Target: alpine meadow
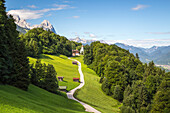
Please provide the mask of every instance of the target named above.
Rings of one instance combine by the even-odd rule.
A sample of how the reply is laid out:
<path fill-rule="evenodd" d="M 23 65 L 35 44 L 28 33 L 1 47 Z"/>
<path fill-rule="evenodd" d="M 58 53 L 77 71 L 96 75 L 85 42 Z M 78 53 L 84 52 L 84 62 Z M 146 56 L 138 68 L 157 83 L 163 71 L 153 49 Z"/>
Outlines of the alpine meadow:
<path fill-rule="evenodd" d="M 170 23 L 168 22 L 170 18 L 170 0 L 163 1 L 159 0 L 144 0 L 140 1 L 134 0 L 109 0 L 105 1 L 101 0 L 49 0 L 0 0 L 0 113 L 91 113 L 170 113 L 170 31 Z"/>

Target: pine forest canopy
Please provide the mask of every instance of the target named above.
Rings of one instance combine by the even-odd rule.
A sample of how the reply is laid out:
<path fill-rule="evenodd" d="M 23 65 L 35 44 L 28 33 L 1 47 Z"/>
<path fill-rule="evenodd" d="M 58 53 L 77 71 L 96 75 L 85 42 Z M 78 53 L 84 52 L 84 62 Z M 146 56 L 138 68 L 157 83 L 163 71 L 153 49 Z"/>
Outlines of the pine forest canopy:
<path fill-rule="evenodd" d="M 81 43 L 77 43 L 72 41 L 69 41 L 66 37 L 62 36 L 60 36 L 54 33 L 49 30 L 48 31 L 44 30 L 41 28 L 35 28 L 31 30 L 30 30 L 25 34 L 21 34 L 20 36 L 20 40 L 24 42 L 25 45 L 28 52 L 28 55 L 32 57 L 38 57 L 40 53 L 41 54 L 49 54 L 56 55 L 60 54 L 68 56 L 71 56 L 72 54 L 72 49 L 74 49 L 79 46 L 81 46 Z"/>
<path fill-rule="evenodd" d="M 170 90 L 169 91 L 170 77 L 170 73 L 165 73 L 165 71 L 160 69 L 160 68 L 155 66 L 153 62 L 151 62 L 147 65 L 148 64 L 143 64 L 139 59 L 139 57 L 137 53 L 136 56 L 135 56 L 128 51 L 121 48 L 115 45 L 111 45 L 105 44 L 98 42 L 93 42 L 90 46 L 86 45 L 85 47 L 84 56 L 84 63 L 88 65 L 88 67 L 92 69 L 101 77 L 100 82 L 101 84 L 102 82 L 102 90 L 108 95 L 122 102 L 123 102 L 123 106 L 121 108 L 121 112 L 124 113 L 142 113 L 140 112 L 144 113 L 152 111 L 153 112 L 162 112 L 169 113 L 170 111 L 170 98 L 168 94 Z M 164 91 L 162 88 L 160 87 L 164 87 Z M 157 106 L 159 107 L 154 107 Z"/>
<path fill-rule="evenodd" d="M 94 42 L 89 45 L 84 46 L 84 63 L 88 65 L 88 67 L 92 69 L 101 77 L 100 81 L 102 90 L 108 95 L 124 103 L 121 109 L 121 113 L 134 113 L 158 112 L 170 113 L 170 72 L 166 73 L 158 67 L 155 67 L 154 62 L 150 62 L 149 64 L 143 64 L 139 59 L 138 53 L 135 56 L 128 51 L 121 48 L 115 45 L 111 45 L 105 44 L 98 42 Z M 41 28 L 36 28 L 29 31 L 25 34 L 18 35 L 20 34 L 16 31 L 16 25 L 12 16 L 6 16 L 5 0 L 0 0 L 0 84 L 8 84 L 19 88 L 25 90 L 27 90 L 30 83 L 31 83 L 47 90 L 55 93 L 58 88 L 58 82 L 56 78 L 57 73 L 52 65 L 42 64 L 40 60 L 37 60 L 35 64 L 29 66 L 29 61 L 27 57 L 29 56 L 38 58 L 39 55 L 43 53 L 56 55 L 61 54 L 68 56 L 72 56 L 72 49 L 80 49 L 82 44 L 70 41 L 65 37 L 57 35 L 50 31 L 46 31 Z"/>
<path fill-rule="evenodd" d="M 0 83 L 3 84 L 9 84 L 15 86 L 24 90 L 27 90 L 29 83 L 29 75 L 28 77 L 29 71 L 29 62 L 27 57 L 27 53 L 25 47 L 25 45 L 17 38 L 19 34 L 18 33 L 16 30 L 16 26 L 12 17 L 10 16 L 7 17 L 6 13 L 6 9 L 4 6 L 5 1 L 3 0 L 1 0 L 0 3 L 0 43 Z"/>
<path fill-rule="evenodd" d="M 2 0 L 0 2 L 0 55 L 0 84 L 8 84 L 19 88 L 25 90 L 27 90 L 30 83 L 31 83 L 50 92 L 57 93 L 58 86 L 58 82 L 56 77 L 57 73 L 54 68 L 51 64 L 45 65 L 47 64 L 42 64 L 40 60 L 37 60 L 36 64 L 29 65 L 29 61 L 27 57 L 30 56 L 39 58 L 38 57 L 39 55 L 43 53 L 56 55 L 61 54 L 69 56 L 73 55 L 72 54 L 72 49 L 77 48 L 75 47 L 81 46 L 81 43 L 72 42 L 70 41 L 65 37 L 57 35 L 49 30 L 47 31 L 46 31 L 41 28 L 36 28 L 29 31 L 27 32 L 29 33 L 19 35 L 18 31 L 16 29 L 16 23 L 15 25 L 14 20 L 11 15 L 7 16 L 6 13 L 6 9 L 4 6 L 5 2 L 6 1 Z"/>

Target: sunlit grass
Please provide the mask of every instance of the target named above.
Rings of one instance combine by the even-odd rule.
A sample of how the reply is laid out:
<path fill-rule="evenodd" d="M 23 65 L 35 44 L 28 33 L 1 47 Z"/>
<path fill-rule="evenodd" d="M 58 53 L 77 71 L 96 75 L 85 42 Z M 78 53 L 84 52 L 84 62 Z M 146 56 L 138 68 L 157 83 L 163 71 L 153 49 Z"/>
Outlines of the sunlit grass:
<path fill-rule="evenodd" d="M 62 76 L 64 77 L 64 81 L 59 81 L 59 85 L 62 86 L 67 86 L 67 89 L 68 91 L 78 86 L 80 84 L 76 82 L 73 82 L 73 78 L 75 77 L 79 77 L 78 68 L 78 66 L 77 65 L 73 65 L 72 62 L 72 60 L 69 60 L 68 57 L 61 55 L 60 56 L 50 55 L 42 54 L 40 57 L 40 58 L 42 62 L 42 63 L 51 64 L 53 65 L 57 73 L 57 78 L 58 76 Z M 34 58 L 29 57 L 30 64 L 31 63 L 35 63 L 36 61 L 36 59 Z"/>
<path fill-rule="evenodd" d="M 28 91 L 24 91 L 14 87 L 6 85 L 0 85 L 0 113 L 77 113 L 84 112 L 84 110 L 83 106 L 76 102 L 68 99 L 66 97 L 54 94 L 51 93 L 44 90 L 33 85 L 30 85 Z"/>
<path fill-rule="evenodd" d="M 93 107 L 102 112 L 103 113 L 116 113 L 120 111 L 119 108 L 121 106 L 119 102 L 116 100 L 110 97 L 103 93 L 103 91 L 101 89 L 101 84 L 99 83 L 100 77 L 97 76 L 99 75 L 96 75 L 94 71 L 86 67 L 88 66 L 83 63 L 83 56 L 78 57 L 74 58 L 78 60 L 81 62 L 82 66 L 82 70 L 85 77 L 85 86 L 77 92 L 75 96 L 80 100 L 81 100 L 89 104 Z"/>

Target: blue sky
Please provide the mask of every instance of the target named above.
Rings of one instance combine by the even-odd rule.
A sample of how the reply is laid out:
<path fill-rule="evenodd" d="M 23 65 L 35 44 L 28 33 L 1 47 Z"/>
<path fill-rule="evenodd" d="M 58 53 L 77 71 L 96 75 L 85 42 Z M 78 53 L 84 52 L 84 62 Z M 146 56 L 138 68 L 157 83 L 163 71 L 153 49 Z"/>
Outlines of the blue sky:
<path fill-rule="evenodd" d="M 7 11 L 11 11 L 18 14 L 25 19 L 32 25 L 36 24 L 40 24 L 44 19 L 48 20 L 52 23 L 55 28 L 56 32 L 61 35 L 65 36 L 68 38 L 74 38 L 78 36 L 85 39 L 90 39 L 105 40 L 109 42 L 114 42 L 116 41 L 124 43 L 129 44 L 129 41 L 134 42 L 130 45 L 149 47 L 154 44 L 143 45 L 148 41 L 150 42 L 155 41 L 154 45 L 162 46 L 163 45 L 170 45 L 170 12 L 169 14 L 170 8 L 170 0 L 7 0 L 6 5 Z M 135 40 L 136 41 L 140 44 L 136 44 Z"/>

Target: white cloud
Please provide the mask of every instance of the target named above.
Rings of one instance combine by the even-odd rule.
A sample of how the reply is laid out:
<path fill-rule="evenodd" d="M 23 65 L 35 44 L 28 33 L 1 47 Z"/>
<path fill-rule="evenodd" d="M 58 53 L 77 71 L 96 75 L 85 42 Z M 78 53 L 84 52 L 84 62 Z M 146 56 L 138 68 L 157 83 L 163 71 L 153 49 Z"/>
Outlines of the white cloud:
<path fill-rule="evenodd" d="M 159 35 L 164 34 L 170 34 L 170 32 L 146 32 L 149 34 L 157 34 L 155 35 L 159 34 L 157 35 L 161 34 Z"/>
<path fill-rule="evenodd" d="M 106 40 L 105 42 L 109 44 L 119 43 L 123 43 L 129 45 L 131 45 L 137 47 L 149 48 L 155 46 L 169 46 L 170 44 L 170 39 L 152 39 L 138 40 L 129 39 L 125 40 Z"/>
<path fill-rule="evenodd" d="M 63 3 L 70 3 L 70 1 L 63 1 Z"/>
<path fill-rule="evenodd" d="M 37 11 L 30 10 L 24 9 L 20 9 L 22 10 L 11 10 L 7 13 L 13 15 L 19 15 L 20 18 L 28 20 L 26 19 L 37 19 L 42 17 L 43 16 L 43 12 L 39 10 Z"/>
<path fill-rule="evenodd" d="M 47 16 L 48 17 L 53 15 L 51 14 L 49 14 L 45 16 Z"/>
<path fill-rule="evenodd" d="M 81 17 L 79 16 L 74 16 L 70 17 L 66 17 L 69 19 L 77 19 Z"/>
<path fill-rule="evenodd" d="M 33 8 L 38 8 L 34 5 L 29 5 L 26 7 Z"/>
<path fill-rule="evenodd" d="M 65 8 L 71 7 L 69 5 L 65 5 L 53 4 L 53 6 L 64 9 Z"/>
<path fill-rule="evenodd" d="M 81 17 L 79 16 L 74 16 L 71 18 L 75 18 L 76 19 Z"/>
<path fill-rule="evenodd" d="M 57 4 L 53 4 L 54 7 L 57 7 L 62 9 L 73 8 L 77 8 L 69 5 L 59 4 L 61 5 Z"/>
<path fill-rule="evenodd" d="M 90 32 L 84 32 L 84 34 L 90 34 Z"/>
<path fill-rule="evenodd" d="M 96 38 L 96 35 L 92 34 L 89 34 L 89 37 L 94 38 Z"/>
<path fill-rule="evenodd" d="M 135 7 L 131 9 L 134 10 L 135 10 L 135 11 L 149 7 L 148 5 L 138 5 Z"/>
<path fill-rule="evenodd" d="M 55 7 L 57 8 L 50 8 L 39 10 L 31 10 L 27 9 L 13 10 L 8 11 L 8 14 L 15 15 L 19 15 L 20 17 L 21 18 L 26 20 L 29 19 L 36 19 L 41 18 L 44 14 L 45 13 L 51 11 L 56 11 L 65 9 L 69 8 L 73 8 L 68 5 L 57 5 L 56 3 Z"/>

